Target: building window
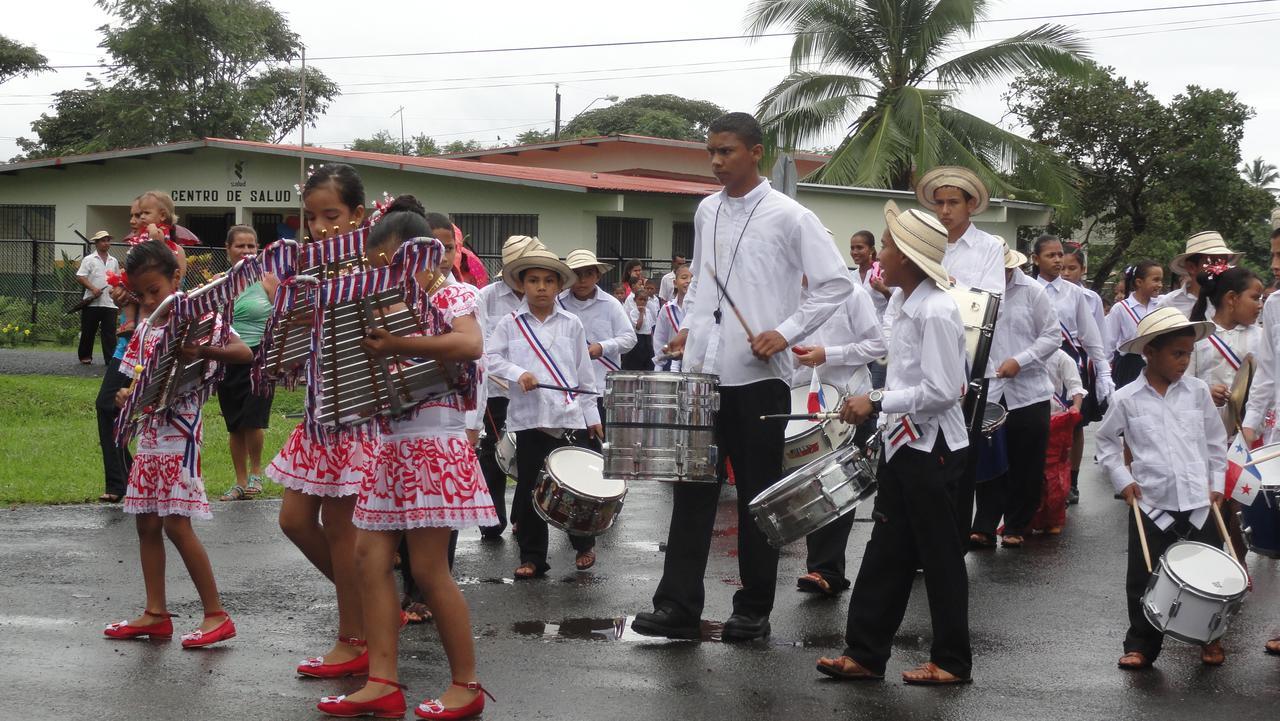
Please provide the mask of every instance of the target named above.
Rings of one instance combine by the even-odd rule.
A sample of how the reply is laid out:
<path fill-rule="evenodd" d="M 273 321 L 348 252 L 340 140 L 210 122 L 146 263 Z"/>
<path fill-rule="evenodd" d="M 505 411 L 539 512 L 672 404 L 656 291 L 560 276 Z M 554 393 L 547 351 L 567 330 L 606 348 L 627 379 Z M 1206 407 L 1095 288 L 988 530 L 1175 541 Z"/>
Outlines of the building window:
<path fill-rule="evenodd" d="M 674 222 L 672 228 L 672 248 L 671 255 L 683 255 L 687 260 L 692 258 L 694 243 L 694 224 L 691 222 Z"/>
<path fill-rule="evenodd" d="M 613 269 L 604 275 L 601 281 L 602 287 L 611 288 L 620 278 L 623 265 L 630 259 L 650 259 L 651 220 L 646 218 L 597 217 L 597 229 L 596 252 L 600 260 L 614 265 Z M 656 269 L 646 265 L 646 272 L 652 274 Z"/>
<path fill-rule="evenodd" d="M 277 213 L 252 213 L 252 225 L 258 237 L 259 247 L 264 247 L 280 238 L 279 226 L 284 223 L 284 215 Z"/>
<path fill-rule="evenodd" d="M 484 264 L 491 278 L 501 269 L 501 254 L 502 246 L 509 237 L 518 235 L 537 236 L 539 225 L 539 216 L 535 214 L 476 214 L 459 213 L 450 215 L 454 222 L 463 233 L 467 247 L 479 257 Z"/>
<path fill-rule="evenodd" d="M 55 210 L 53 206 L 9 205 L 0 205 L 0 240 L 54 241 L 54 222 Z"/>

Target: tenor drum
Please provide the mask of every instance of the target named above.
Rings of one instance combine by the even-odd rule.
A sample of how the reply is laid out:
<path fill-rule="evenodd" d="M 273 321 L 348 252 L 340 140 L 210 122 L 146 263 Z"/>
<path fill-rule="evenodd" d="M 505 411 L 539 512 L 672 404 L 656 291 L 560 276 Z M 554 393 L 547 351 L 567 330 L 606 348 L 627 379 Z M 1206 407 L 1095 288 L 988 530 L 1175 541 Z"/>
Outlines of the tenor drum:
<path fill-rule="evenodd" d="M 758 494 L 749 504 L 749 512 L 772 546 L 780 547 L 818 530 L 853 510 L 877 488 L 872 460 L 854 445 L 847 445 L 806 465 Z"/>
<path fill-rule="evenodd" d="M 606 376 L 606 392 L 604 397 L 606 441 L 603 445 L 604 476 L 611 479 L 668 481 L 673 482 L 717 482 L 717 450 L 714 439 L 714 417 L 719 408 L 718 380 L 715 375 L 686 373 L 614 371 Z"/>
<path fill-rule="evenodd" d="M 1261 555 L 1273 558 L 1280 558 L 1280 488 L 1264 488 L 1257 495 L 1253 504 L 1244 507 L 1239 514 L 1244 535 L 1247 541 L 1249 549 Z"/>
<path fill-rule="evenodd" d="M 586 536 L 599 535 L 610 528 L 621 511 L 626 493 L 626 485 L 621 479 L 604 479 L 602 455 L 589 450 L 566 446 L 552 451 L 547 457 L 532 494 L 535 509 L 539 515 L 550 524 L 573 535 Z"/>
<path fill-rule="evenodd" d="M 793 420 L 788 422 L 785 431 L 783 470 L 788 471 L 799 468 L 843 445 L 853 437 L 854 427 L 837 419 L 820 420 Z M 841 408 L 842 399 L 839 391 L 835 386 L 823 383 L 821 397 L 821 412 L 836 412 Z M 791 388 L 791 414 L 796 415 L 808 413 L 808 384 Z"/>
<path fill-rule="evenodd" d="M 515 478 L 517 474 L 516 465 L 516 457 L 517 443 L 515 433 L 506 431 L 505 426 L 500 433 L 500 437 L 495 447 L 495 458 L 498 466 L 506 476 Z"/>
<path fill-rule="evenodd" d="M 1218 548 L 1200 542 L 1180 541 L 1171 545 L 1161 557 L 1143 596 L 1142 603 L 1145 616 L 1154 627 L 1170 637 L 1191 644 L 1205 644 L 1218 639 L 1225 633 L 1229 621 L 1240 609 L 1247 589 L 1248 579 L 1245 569 L 1233 558 Z"/>
<path fill-rule="evenodd" d="M 998 311 L 1000 296 L 979 289 L 957 286 L 946 291 L 957 305 L 965 332 L 966 353 L 971 369 L 975 364 L 975 358 L 981 345 L 983 329 L 993 329 Z"/>
<path fill-rule="evenodd" d="M 977 452 L 979 453 L 975 481 L 980 483 L 992 480 L 1006 473 L 1009 467 L 1006 431 L 1004 425 L 1007 415 L 1006 409 L 996 403 L 988 403 L 985 408 L 982 429 L 983 439 L 979 442 Z"/>

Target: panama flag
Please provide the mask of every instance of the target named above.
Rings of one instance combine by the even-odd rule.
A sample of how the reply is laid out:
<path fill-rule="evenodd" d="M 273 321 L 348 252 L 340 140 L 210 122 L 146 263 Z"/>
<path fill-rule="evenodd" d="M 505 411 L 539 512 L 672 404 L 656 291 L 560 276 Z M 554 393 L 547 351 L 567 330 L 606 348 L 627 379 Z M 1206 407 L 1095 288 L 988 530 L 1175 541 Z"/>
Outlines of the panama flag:
<path fill-rule="evenodd" d="M 1257 467 L 1244 465 L 1252 461 L 1252 457 L 1243 439 L 1243 434 L 1239 434 L 1231 446 L 1227 455 L 1227 466 L 1224 496 L 1238 501 L 1247 506 L 1254 502 L 1261 480 L 1261 475 Z"/>
<path fill-rule="evenodd" d="M 807 407 L 808 413 L 815 414 L 823 412 L 825 406 L 821 383 L 818 372 L 815 366 L 812 376 L 808 394 Z"/>

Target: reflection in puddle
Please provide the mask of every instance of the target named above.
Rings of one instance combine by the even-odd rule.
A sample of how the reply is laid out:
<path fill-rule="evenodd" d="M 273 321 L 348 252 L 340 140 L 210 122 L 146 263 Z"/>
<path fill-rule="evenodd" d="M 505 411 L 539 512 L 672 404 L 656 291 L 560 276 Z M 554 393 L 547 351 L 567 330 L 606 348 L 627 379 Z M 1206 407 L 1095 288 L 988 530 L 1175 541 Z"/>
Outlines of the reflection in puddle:
<path fill-rule="evenodd" d="M 519 635 L 551 640 L 616 641 L 646 643 L 664 643 L 672 640 L 638 634 L 631 629 L 632 616 L 620 616 L 609 618 L 567 618 L 557 622 L 535 620 L 517 622 L 512 625 L 512 630 Z M 838 633 L 825 634 L 807 634 L 796 640 L 769 638 L 769 644 L 775 646 L 803 648 L 841 648 L 845 645 L 843 635 Z M 700 642 L 720 642 L 722 638 L 723 622 L 703 620 L 700 625 Z"/>
<path fill-rule="evenodd" d="M 456 578 L 456 584 L 460 586 L 482 584 L 509 585 L 513 585 L 516 581 L 511 578 L 481 578 L 466 576 L 461 576 Z"/>

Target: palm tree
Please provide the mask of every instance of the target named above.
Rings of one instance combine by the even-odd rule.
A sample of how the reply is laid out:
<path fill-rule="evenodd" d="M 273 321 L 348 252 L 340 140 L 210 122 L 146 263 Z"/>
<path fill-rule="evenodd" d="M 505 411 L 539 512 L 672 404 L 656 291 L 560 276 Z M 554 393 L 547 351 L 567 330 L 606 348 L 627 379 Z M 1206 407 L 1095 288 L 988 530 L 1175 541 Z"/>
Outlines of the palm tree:
<path fill-rule="evenodd" d="M 1263 158 L 1259 157 L 1241 167 L 1241 173 L 1249 184 L 1256 188 L 1265 190 L 1273 194 L 1280 194 L 1280 188 L 1275 187 L 1274 183 L 1280 179 L 1280 173 L 1275 165 L 1265 162 Z"/>
<path fill-rule="evenodd" d="M 1042 26 L 947 59 L 986 14 L 987 0 L 758 0 L 749 8 L 748 31 L 755 36 L 782 25 L 797 33 L 791 53 L 791 73 L 762 98 L 757 112 L 772 140 L 786 148 L 817 140 L 835 129 L 846 133 L 828 163 L 812 176 L 819 182 L 909 190 L 915 176 L 941 164 L 963 165 L 976 171 L 993 192 L 1008 196 L 1019 190 L 1002 176 L 1020 168 L 1023 177 L 1032 177 L 1042 199 L 1061 204 L 1074 196 L 1071 169 L 1046 148 L 955 107 L 953 100 L 961 86 L 1001 82 L 1016 74 L 1044 71 L 1083 77 L 1090 72 L 1085 45 L 1076 32 L 1058 24 Z"/>

